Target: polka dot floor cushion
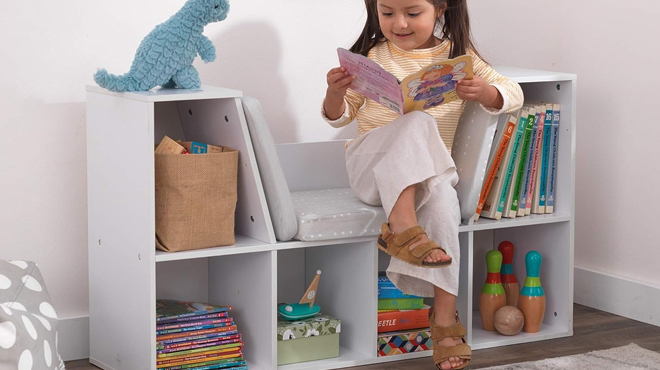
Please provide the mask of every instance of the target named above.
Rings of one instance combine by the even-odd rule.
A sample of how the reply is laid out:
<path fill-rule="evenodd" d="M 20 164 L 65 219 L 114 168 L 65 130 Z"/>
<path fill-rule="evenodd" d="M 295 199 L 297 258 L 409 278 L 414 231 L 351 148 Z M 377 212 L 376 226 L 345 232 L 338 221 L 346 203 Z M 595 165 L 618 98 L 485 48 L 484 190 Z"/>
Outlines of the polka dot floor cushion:
<path fill-rule="evenodd" d="M 291 196 L 293 200 L 298 221 L 298 231 L 294 239 L 303 241 L 326 240 L 364 236 L 379 236 L 382 223 L 386 221 L 385 213 L 382 207 L 374 207 L 362 202 L 354 193 L 351 188 L 337 188 L 318 190 L 292 192 Z"/>
<path fill-rule="evenodd" d="M 23 370 L 64 369 L 64 364 L 57 351 L 57 315 L 52 305 L 43 279 L 39 269 L 34 262 L 0 260 L 0 369 Z"/>

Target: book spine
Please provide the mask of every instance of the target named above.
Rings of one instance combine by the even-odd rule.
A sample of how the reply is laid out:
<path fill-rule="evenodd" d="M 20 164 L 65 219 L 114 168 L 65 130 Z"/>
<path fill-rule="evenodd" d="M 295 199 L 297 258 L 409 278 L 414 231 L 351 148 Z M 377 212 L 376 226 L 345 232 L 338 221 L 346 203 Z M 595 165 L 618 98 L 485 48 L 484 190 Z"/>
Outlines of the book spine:
<path fill-rule="evenodd" d="M 378 291 L 378 298 L 381 299 L 385 299 L 406 298 L 420 298 L 418 297 L 413 295 L 409 295 L 404 293 L 397 289 L 383 289 L 379 288 Z"/>
<path fill-rule="evenodd" d="M 231 322 L 233 320 L 230 318 L 226 318 L 222 319 L 211 320 L 195 321 L 190 321 L 181 323 L 164 325 L 157 326 L 158 331 L 162 330 L 175 329 L 205 325 L 209 325 L 216 324 Z"/>
<path fill-rule="evenodd" d="M 521 143 L 523 132 L 523 128 L 527 121 L 527 115 L 522 113 L 518 121 L 518 128 L 513 143 L 511 156 L 507 165 L 507 170 L 505 174 L 504 182 L 497 206 L 497 212 L 500 216 L 504 210 L 504 208 L 508 195 L 517 159 Z"/>
<path fill-rule="evenodd" d="M 495 177 L 491 190 L 488 193 L 481 215 L 483 217 L 498 220 L 501 218 L 501 213 L 497 214 L 497 206 L 499 201 L 499 197 L 502 190 L 506 169 L 508 163 L 511 156 L 513 146 L 511 141 L 507 145 L 506 151 Z M 510 124 L 513 123 L 514 127 L 512 139 L 515 137 L 515 128 L 517 125 L 517 117 L 513 115 L 509 115 L 507 119 Z"/>
<path fill-rule="evenodd" d="M 204 353 L 220 354 L 223 353 L 232 353 L 238 351 L 243 346 L 243 342 L 238 342 L 230 344 L 196 348 L 195 349 L 183 350 L 157 355 L 157 359 L 165 360 L 174 358 L 179 357 L 184 357 L 187 355 L 192 355 Z"/>
<path fill-rule="evenodd" d="M 177 315 L 169 316 L 158 317 L 156 320 L 157 324 L 159 324 L 177 321 L 181 319 L 194 319 L 193 317 L 204 315 L 214 314 L 217 313 L 230 311 L 232 309 L 231 306 L 227 306 L 223 307 L 219 307 L 215 309 L 211 310 L 204 311 L 190 312 Z"/>
<path fill-rule="evenodd" d="M 207 325 L 199 325 L 195 326 L 164 330 L 157 330 L 157 335 L 171 334 L 176 333 L 188 332 L 209 329 L 213 329 L 228 326 L 234 325 L 233 320 L 228 320 L 227 322 L 215 324 Z"/>
<path fill-rule="evenodd" d="M 536 113 L 535 110 L 530 110 L 524 129 L 523 142 L 520 151 L 520 157 L 518 167 L 518 172 L 516 176 L 516 180 L 513 192 L 513 198 L 510 210 L 514 217 L 518 212 L 521 190 L 523 183 L 525 168 L 524 168 L 527 161 L 529 146 Z"/>
<path fill-rule="evenodd" d="M 545 207 L 546 201 L 548 170 L 550 146 L 552 119 L 553 115 L 552 110 L 552 105 L 548 104 L 546 107 L 546 116 L 544 124 L 544 130 L 543 151 L 541 173 L 539 188 L 539 208 L 538 212 L 542 214 L 545 213 Z"/>
<path fill-rule="evenodd" d="M 183 369 L 192 370 L 213 370 L 217 369 L 236 370 L 247 370 L 246 362 L 240 357 L 236 358 L 228 359 L 229 362 L 221 363 L 218 361 L 212 361 L 199 363 L 195 363 L 191 365 L 179 366 L 167 367 L 161 368 L 158 370 L 185 370 Z"/>
<path fill-rule="evenodd" d="M 477 215 L 480 215 L 482 211 L 488 195 L 494 182 L 502 161 L 506 153 L 506 150 L 508 146 L 515 128 L 515 123 L 509 120 L 503 132 L 502 139 L 499 144 L 497 142 L 498 147 L 494 154 L 493 160 L 480 194 L 476 212 Z"/>
<path fill-rule="evenodd" d="M 521 190 L 519 206 L 517 214 L 519 216 L 525 216 L 525 212 L 527 205 L 527 198 L 529 186 L 531 180 L 531 176 L 534 152 L 534 149 L 536 145 L 536 140 L 538 128 L 539 118 L 540 120 L 540 114 L 537 109 L 534 117 L 534 121 L 528 149 L 527 159 L 525 164 L 524 173 L 524 178 Z"/>
<path fill-rule="evenodd" d="M 157 368 L 179 365 L 186 365 L 201 362 L 216 360 L 233 358 L 242 357 L 241 351 L 229 354 L 222 354 L 218 355 L 212 354 L 201 354 L 193 356 L 189 356 L 177 359 L 165 360 L 161 361 L 157 361 Z"/>
<path fill-rule="evenodd" d="M 231 331 L 235 331 L 237 330 L 236 326 L 229 326 L 225 327 L 195 331 L 179 333 L 163 335 L 157 335 L 157 342 L 164 341 L 171 339 L 187 337 L 195 337 L 208 334 L 216 334 Z"/>
<path fill-rule="evenodd" d="M 560 116 L 560 104 L 553 104 L 553 111 L 552 134 L 550 157 L 550 170 L 547 188 L 548 192 L 546 204 L 545 214 L 553 213 L 554 209 L 554 198 L 556 179 L 556 171 L 557 161 L 558 143 Z"/>
<path fill-rule="evenodd" d="M 161 354 L 168 353 L 185 350 L 208 347 L 219 345 L 235 343 L 241 342 L 241 335 L 234 335 L 236 336 L 231 336 L 226 339 L 217 338 L 215 339 L 199 340 L 195 341 L 183 342 L 171 345 L 164 345 L 157 346 L 157 354 Z"/>
<path fill-rule="evenodd" d="M 178 344 L 186 342 L 190 342 L 199 340 L 216 339 L 227 339 L 235 335 L 239 335 L 237 330 L 235 329 L 224 332 L 216 333 L 211 333 L 196 335 L 192 335 L 165 339 L 157 338 L 157 347 L 162 346 Z"/>
<path fill-rule="evenodd" d="M 426 309 L 400 311 L 384 312 L 378 314 L 378 333 L 425 328 L 429 327 L 428 315 L 429 309 L 425 308 Z"/>
<path fill-rule="evenodd" d="M 392 309 L 407 310 L 420 309 L 424 307 L 423 298 L 401 298 L 397 299 L 378 299 L 378 310 L 388 310 Z"/>
<path fill-rule="evenodd" d="M 531 214 L 533 204 L 535 209 L 537 209 L 538 205 L 537 181 L 538 177 L 539 160 L 540 154 L 542 150 L 543 128 L 545 117 L 545 110 L 540 108 L 539 124 L 537 130 L 537 136 L 534 151 L 534 156 L 532 164 L 532 170 L 528 192 L 528 196 L 525 213 L 527 215 Z"/>
<path fill-rule="evenodd" d="M 223 318 L 227 318 L 229 312 L 220 312 L 218 313 L 210 314 L 206 315 L 194 316 L 187 317 L 175 319 L 166 320 L 162 321 L 158 321 L 158 326 L 170 325 L 184 323 L 188 323 L 194 321 L 202 321 L 219 319 Z"/>

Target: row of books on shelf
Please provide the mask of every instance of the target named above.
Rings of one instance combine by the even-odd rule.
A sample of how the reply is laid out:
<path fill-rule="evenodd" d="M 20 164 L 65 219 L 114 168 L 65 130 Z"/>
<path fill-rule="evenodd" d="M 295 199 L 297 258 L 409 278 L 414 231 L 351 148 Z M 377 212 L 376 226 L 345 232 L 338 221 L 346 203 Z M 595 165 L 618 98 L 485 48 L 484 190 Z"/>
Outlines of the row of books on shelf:
<path fill-rule="evenodd" d="M 214 369 L 231 370 L 247 370 L 247 366 L 242 354 L 243 341 L 233 320 L 229 315 L 230 306 L 220 306 L 201 303 L 162 299 L 158 299 L 156 307 L 156 328 L 157 370 L 210 370 Z"/>
<path fill-rule="evenodd" d="M 525 104 L 521 110 L 514 114 L 501 116 L 490 152 L 487 168 L 476 211 L 475 222 L 480 217 L 498 220 L 502 217 L 512 218 L 534 214 L 548 214 L 554 212 L 556 179 L 557 175 L 557 158 L 561 109 L 560 104 L 537 103 L 539 104 Z"/>
<path fill-rule="evenodd" d="M 384 273 L 380 272 L 378 278 L 378 356 L 385 356 L 422 351 L 432 349 L 432 341 L 430 337 L 429 320 L 429 306 L 424 304 L 424 298 L 412 295 L 408 295 L 399 290 Z"/>

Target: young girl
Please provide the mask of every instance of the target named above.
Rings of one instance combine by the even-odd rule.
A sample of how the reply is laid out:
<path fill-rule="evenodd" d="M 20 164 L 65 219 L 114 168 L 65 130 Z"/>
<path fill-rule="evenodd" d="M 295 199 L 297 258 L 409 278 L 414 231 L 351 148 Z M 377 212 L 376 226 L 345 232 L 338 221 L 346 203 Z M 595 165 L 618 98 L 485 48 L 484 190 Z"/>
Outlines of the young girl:
<path fill-rule="evenodd" d="M 435 298 L 429 319 L 433 339 L 434 361 L 438 369 L 459 369 L 467 366 L 472 352 L 465 341 L 466 330 L 457 318 L 456 297 L 458 293 L 459 257 L 458 227 L 460 223 L 460 210 L 454 186 L 458 183 L 458 175 L 450 153 L 457 124 L 467 101 L 477 101 L 491 114 L 509 113 L 522 108 L 523 96 L 520 86 L 494 71 L 479 55 L 471 41 L 466 0 L 365 0 L 367 19 L 363 32 L 350 50 L 367 56 L 400 79 L 434 62 L 467 54 L 473 57 L 474 79 L 458 81 L 456 87 L 459 100 L 400 116 L 387 108 L 349 89 L 354 78 L 342 68 L 331 69 L 327 75 L 328 88 L 323 105 L 323 116 L 333 127 L 342 127 L 357 118 L 359 137 L 347 146 L 346 159 L 351 186 L 360 200 L 373 205 L 382 205 L 388 218 L 378 239 L 378 247 L 393 256 L 386 274 L 403 293 Z"/>

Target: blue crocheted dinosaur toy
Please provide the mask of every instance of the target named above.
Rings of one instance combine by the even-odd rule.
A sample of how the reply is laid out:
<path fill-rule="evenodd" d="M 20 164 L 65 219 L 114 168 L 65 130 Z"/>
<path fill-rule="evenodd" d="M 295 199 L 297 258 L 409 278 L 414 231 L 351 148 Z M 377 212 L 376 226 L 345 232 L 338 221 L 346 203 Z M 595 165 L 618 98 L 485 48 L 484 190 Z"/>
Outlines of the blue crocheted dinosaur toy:
<path fill-rule="evenodd" d="M 132 64 L 129 71 L 125 75 L 117 76 L 109 73 L 104 69 L 97 70 L 93 78 L 99 86 L 115 92 L 136 91 L 146 91 L 160 85 L 169 88 L 196 89 L 202 87 L 197 70 L 191 64 L 198 53 L 204 62 L 211 62 L 215 60 L 216 56 L 215 48 L 210 40 L 202 34 L 204 26 L 210 23 L 224 20 L 229 10 L 228 0 L 188 0 L 181 9 L 168 20 L 154 28 L 142 41 L 137 50 Z"/>

